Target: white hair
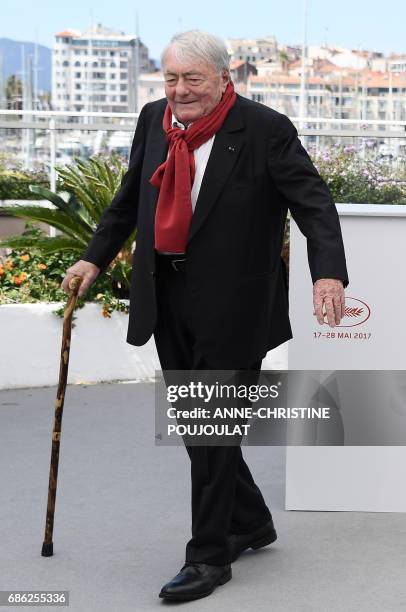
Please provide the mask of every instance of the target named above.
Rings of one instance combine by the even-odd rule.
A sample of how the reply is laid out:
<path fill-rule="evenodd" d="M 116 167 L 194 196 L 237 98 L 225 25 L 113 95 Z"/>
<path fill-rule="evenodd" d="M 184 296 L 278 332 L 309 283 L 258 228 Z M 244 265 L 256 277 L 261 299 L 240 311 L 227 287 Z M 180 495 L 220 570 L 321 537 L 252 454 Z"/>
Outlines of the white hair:
<path fill-rule="evenodd" d="M 161 64 L 165 65 L 165 57 L 169 49 L 173 49 L 177 58 L 181 62 L 186 60 L 195 59 L 202 60 L 214 66 L 214 67 L 219 74 L 224 70 L 229 71 L 230 67 L 230 57 L 226 47 L 222 39 L 216 36 L 201 30 L 195 29 L 175 34 L 165 48 L 161 55 Z"/>

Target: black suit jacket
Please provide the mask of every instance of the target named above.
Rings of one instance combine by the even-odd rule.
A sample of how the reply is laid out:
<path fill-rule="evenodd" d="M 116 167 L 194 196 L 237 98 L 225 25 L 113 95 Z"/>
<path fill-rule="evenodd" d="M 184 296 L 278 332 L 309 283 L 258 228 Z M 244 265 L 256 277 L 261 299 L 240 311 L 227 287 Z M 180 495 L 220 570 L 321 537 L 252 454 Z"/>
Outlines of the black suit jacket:
<path fill-rule="evenodd" d="M 348 284 L 345 255 L 338 214 L 330 192 L 299 140 L 296 129 L 285 114 L 239 96 L 215 138 L 192 219 L 186 251 L 186 275 L 190 290 L 193 324 L 202 354 L 215 368 L 227 368 L 231 358 L 242 368 L 265 356 L 266 352 L 292 337 L 288 311 L 288 296 L 281 250 L 286 216 L 288 208 L 307 240 L 308 261 L 313 282 L 320 278 L 339 278 Z M 162 126 L 166 98 L 145 105 L 140 114 L 132 145 L 128 169 L 118 192 L 104 213 L 83 257 L 105 270 L 133 229 L 137 226 L 137 237 L 131 277 L 130 308 L 127 342 L 139 346 L 147 342 L 154 330 L 157 310 L 155 281 L 154 222 L 158 189 L 150 185 L 149 179 L 158 165 L 166 159 L 168 148 Z"/>

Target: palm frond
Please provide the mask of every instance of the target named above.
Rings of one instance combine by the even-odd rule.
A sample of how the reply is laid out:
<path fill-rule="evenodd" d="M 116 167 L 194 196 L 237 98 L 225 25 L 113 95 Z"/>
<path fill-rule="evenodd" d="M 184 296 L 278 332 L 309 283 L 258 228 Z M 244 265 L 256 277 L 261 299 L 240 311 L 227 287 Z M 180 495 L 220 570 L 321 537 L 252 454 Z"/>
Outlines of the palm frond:
<path fill-rule="evenodd" d="M 46 223 L 55 228 L 60 230 L 65 234 L 75 239 L 79 240 L 82 244 L 86 244 L 91 239 L 91 232 L 86 231 L 67 214 L 62 211 L 39 206 L 32 206 L 19 205 L 13 206 L 2 207 L 3 212 L 9 215 L 32 220 L 33 221 L 40 221 Z"/>
<path fill-rule="evenodd" d="M 71 166 L 62 170 L 58 170 L 61 179 L 62 179 L 64 189 L 74 193 L 76 197 L 80 202 L 96 225 L 105 207 L 109 205 L 113 196 L 111 192 L 105 193 L 94 184 L 94 175 L 87 173 L 87 168 L 83 168 Z M 86 171 L 87 177 L 83 172 Z"/>
<path fill-rule="evenodd" d="M 45 255 L 61 251 L 67 250 L 71 252 L 82 252 L 82 248 L 79 244 L 78 241 L 66 236 L 60 235 L 53 237 L 44 238 L 23 236 L 21 235 L 11 235 L 0 240 L 0 247 L 2 248 L 6 247 L 19 250 L 30 249 L 36 249 Z"/>
<path fill-rule="evenodd" d="M 76 206 L 73 202 L 71 197 L 68 202 L 67 202 L 59 195 L 44 187 L 36 185 L 30 185 L 29 187 L 31 192 L 41 195 L 43 198 L 48 200 L 52 203 L 59 209 L 65 212 L 88 232 L 92 232 L 93 230 L 92 226 L 83 219 L 77 211 L 78 205 L 76 200 Z"/>
<path fill-rule="evenodd" d="M 83 177 L 81 173 L 78 169 L 72 167 L 68 169 L 58 170 L 59 177 L 62 181 L 63 189 L 74 194 L 77 199 L 85 209 L 92 220 L 96 222 L 99 216 L 97 210 L 97 206 L 94 200 L 94 196 L 89 189 L 88 184 L 83 182 Z M 88 193 L 86 193 L 86 188 L 88 189 Z"/>
<path fill-rule="evenodd" d="M 117 188 L 117 183 L 115 179 L 114 175 L 110 168 L 108 164 L 104 164 L 105 181 L 106 183 L 109 187 L 111 191 L 115 191 Z"/>

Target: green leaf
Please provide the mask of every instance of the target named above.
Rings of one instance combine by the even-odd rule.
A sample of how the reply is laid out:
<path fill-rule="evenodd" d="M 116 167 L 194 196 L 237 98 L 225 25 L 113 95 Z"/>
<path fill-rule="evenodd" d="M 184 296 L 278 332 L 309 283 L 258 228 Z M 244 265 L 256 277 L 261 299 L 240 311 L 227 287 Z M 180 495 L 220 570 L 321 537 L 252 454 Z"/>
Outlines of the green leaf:
<path fill-rule="evenodd" d="M 43 238 L 36 238 L 19 235 L 12 235 L 0 240 L 0 248 L 6 247 L 19 250 L 30 249 L 36 249 L 40 252 L 45 255 L 65 250 L 82 252 L 82 247 L 78 244 L 77 240 L 61 235 L 53 237 Z"/>
<path fill-rule="evenodd" d="M 56 210 L 44 207 L 36 206 L 31 206 L 19 205 L 17 206 L 11 206 L 3 207 L 4 213 L 14 216 L 47 223 L 52 226 L 73 238 L 77 239 L 83 244 L 87 242 L 91 237 L 90 232 L 86 231 L 73 219 L 67 214 L 60 210 Z"/>
<path fill-rule="evenodd" d="M 93 230 L 91 226 L 83 219 L 80 216 L 74 209 L 74 207 L 76 200 L 71 201 L 71 197 L 67 203 L 62 197 L 48 189 L 37 185 L 30 185 L 30 191 L 39 195 L 48 200 L 52 203 L 59 209 L 65 212 L 69 215 L 80 225 L 88 232 L 92 232 Z"/>

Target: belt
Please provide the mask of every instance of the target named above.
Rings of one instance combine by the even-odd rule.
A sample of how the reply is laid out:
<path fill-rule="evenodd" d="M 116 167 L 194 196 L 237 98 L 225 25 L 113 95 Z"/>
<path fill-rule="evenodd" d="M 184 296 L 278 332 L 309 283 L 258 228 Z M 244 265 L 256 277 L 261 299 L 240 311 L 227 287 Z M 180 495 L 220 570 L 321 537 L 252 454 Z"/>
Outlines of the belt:
<path fill-rule="evenodd" d="M 156 250 L 157 262 L 169 265 L 177 272 L 185 272 L 186 262 L 186 255 L 181 253 L 177 254 L 171 254 L 161 253 Z"/>

